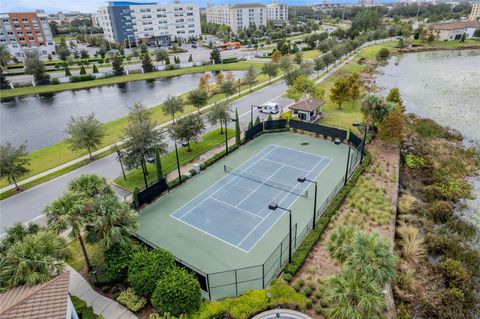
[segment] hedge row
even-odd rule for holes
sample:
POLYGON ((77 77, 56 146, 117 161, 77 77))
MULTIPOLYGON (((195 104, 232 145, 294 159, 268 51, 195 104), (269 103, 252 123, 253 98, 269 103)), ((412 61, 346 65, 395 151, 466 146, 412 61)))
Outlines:
POLYGON ((310 231, 298 248, 292 257, 292 262, 286 266, 284 270, 285 274, 294 275, 298 271, 305 261, 313 247, 321 237, 328 225, 332 217, 336 212, 349 192, 355 185, 358 178, 362 175, 366 168, 370 164, 371 156, 367 151, 363 161, 363 162, 353 174, 347 185, 342 188, 334 198, 316 224, 316 228, 310 231))

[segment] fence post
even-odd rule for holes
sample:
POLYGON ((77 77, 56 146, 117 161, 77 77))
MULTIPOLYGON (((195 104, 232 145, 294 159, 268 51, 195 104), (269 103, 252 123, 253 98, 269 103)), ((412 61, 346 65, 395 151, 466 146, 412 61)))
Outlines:
POLYGON ((265 287, 265 281, 264 266, 266 264, 262 264, 262 289, 266 288, 265 287))
POLYGON ((235 276, 235 284, 236 296, 238 296, 238 289, 237 274, 237 269, 234 270, 235 276))
POLYGON ((206 274, 207 284, 208 294, 210 302, 212 300, 211 295, 211 289, 209 281, 209 274, 206 274))

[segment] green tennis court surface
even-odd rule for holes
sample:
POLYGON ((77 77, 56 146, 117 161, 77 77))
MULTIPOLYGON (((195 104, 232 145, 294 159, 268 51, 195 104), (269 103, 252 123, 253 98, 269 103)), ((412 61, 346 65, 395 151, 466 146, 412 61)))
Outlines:
MULTIPOLYGON (((140 216, 141 227, 137 233, 138 237, 151 245, 168 250, 181 262, 206 278, 201 288, 209 290, 209 296, 214 299, 235 295, 249 289, 258 289, 269 282, 279 271, 286 261, 288 246, 288 214, 281 210, 269 211, 268 204, 273 201, 291 209, 294 232, 292 247, 293 251, 308 231, 313 215, 314 186, 310 183, 297 183, 297 177, 303 176, 318 182, 318 197, 317 208, 323 207, 343 182, 346 170, 348 146, 344 144, 336 145, 331 141, 289 132, 263 134, 249 142, 143 210, 140 216)), ((357 151, 352 151, 351 162, 357 164, 357 151)))

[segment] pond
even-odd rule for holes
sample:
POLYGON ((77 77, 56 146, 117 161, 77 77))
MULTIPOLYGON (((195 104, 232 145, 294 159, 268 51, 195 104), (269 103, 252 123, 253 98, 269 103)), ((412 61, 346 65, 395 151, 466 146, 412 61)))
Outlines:
MULTIPOLYGON (((386 94, 391 88, 398 87, 405 103, 407 112, 415 113, 421 116, 430 118, 445 126, 453 128, 461 132, 467 145, 477 147, 480 151, 480 50, 464 50, 460 51, 441 51, 405 54, 400 57, 397 66, 393 58, 388 65, 377 68, 380 73, 376 79, 377 85, 382 88, 382 93, 386 94)), ((470 179, 476 199, 465 201, 466 207, 459 213, 480 227, 480 177, 476 176, 470 179)))
MULTIPOLYGON (((200 77, 205 73, 197 73, 172 77, 102 86, 86 89, 65 91, 40 95, 31 95, 2 100, 0 107, 0 143, 10 142, 15 146, 27 141, 28 150, 33 151, 56 143, 66 138, 65 127, 71 116, 87 115, 93 112, 100 121, 105 122, 111 121, 127 115, 129 106, 136 102, 140 102, 147 107, 152 107, 161 103, 170 95, 178 95, 197 88, 200 77)), ((236 78, 243 77, 243 71, 232 71, 236 78)))

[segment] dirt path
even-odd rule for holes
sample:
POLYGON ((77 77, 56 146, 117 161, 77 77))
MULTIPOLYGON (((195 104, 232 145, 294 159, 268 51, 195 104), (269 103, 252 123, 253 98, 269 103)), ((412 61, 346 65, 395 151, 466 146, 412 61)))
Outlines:
MULTIPOLYGON (((360 228, 366 231, 378 231, 382 237, 393 242, 395 231, 395 221, 398 192, 398 173, 400 157, 399 150, 387 147, 377 140, 369 146, 369 150, 372 155, 372 161, 369 167, 361 178, 357 181, 357 185, 351 193, 349 194, 320 240, 313 248, 308 257, 305 263, 299 271, 292 282, 293 283, 302 278, 306 284, 313 282, 317 284, 325 280, 328 276, 336 274, 340 272, 340 267, 329 255, 327 248, 328 241, 331 231, 338 225, 347 223, 351 224, 355 224, 360 228), (352 207, 353 197, 356 192, 361 192, 365 185, 370 186, 385 194, 384 202, 390 207, 384 209, 382 213, 389 212, 389 214, 380 218, 376 218, 379 216, 365 214, 354 207, 352 207)), ((388 318, 395 318, 395 307, 392 298, 387 298, 388 318)), ((320 315, 314 312, 315 304, 313 301, 313 308, 307 312, 312 318, 324 318, 320 315)))

